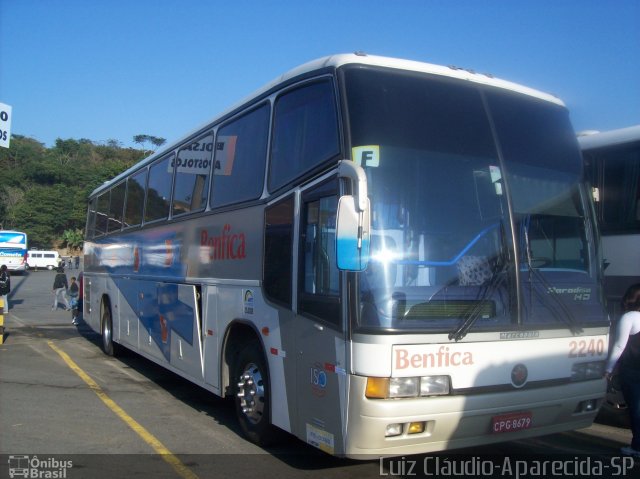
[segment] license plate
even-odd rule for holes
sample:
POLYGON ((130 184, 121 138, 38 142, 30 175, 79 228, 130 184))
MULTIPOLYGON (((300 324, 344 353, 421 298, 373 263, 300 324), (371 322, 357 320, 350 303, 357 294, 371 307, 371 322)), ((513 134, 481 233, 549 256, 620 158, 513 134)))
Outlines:
POLYGON ((502 433, 511 432, 528 429, 532 426, 532 413, 528 411, 524 412, 517 412, 494 416, 492 419, 492 433, 502 433))

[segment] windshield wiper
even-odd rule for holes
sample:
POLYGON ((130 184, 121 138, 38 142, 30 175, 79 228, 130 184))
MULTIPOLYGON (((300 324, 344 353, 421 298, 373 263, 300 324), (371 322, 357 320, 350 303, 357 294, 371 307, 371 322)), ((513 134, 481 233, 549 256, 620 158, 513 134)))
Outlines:
MULTIPOLYGON (((546 279, 539 270, 533 267, 530 248, 529 238, 527 228, 524 232, 527 263, 529 270, 540 283, 542 283, 546 290, 560 308, 564 314, 559 313, 556 309, 547 304, 548 308, 556 319, 559 319, 569 326, 569 328, 572 334, 577 335, 583 332, 583 329, 577 324, 574 316, 570 309, 568 308, 554 288, 546 279)), ((531 289, 541 301, 544 298, 531 282, 531 289)), ((544 304, 546 302, 540 301, 544 304)))
POLYGON ((457 342, 464 338, 473 325, 481 316, 486 300, 491 297, 501 287, 505 281, 505 272, 507 271, 509 263, 508 255, 506 251, 506 246, 504 226, 501 220, 500 224, 501 246, 501 251, 494 271, 489 281, 482 286, 476 299, 476 304, 465 320, 462 325, 448 335, 448 340, 454 340, 457 342))
POLYGON ((505 280, 505 275, 503 274, 507 269, 507 264, 505 263, 498 269, 496 269, 488 283, 482 287, 476 301, 475 305, 462 325, 453 332, 449 333, 448 338, 451 340, 459 341, 465 337, 472 326, 480 317, 487 299, 493 296, 494 293, 501 287, 505 280))

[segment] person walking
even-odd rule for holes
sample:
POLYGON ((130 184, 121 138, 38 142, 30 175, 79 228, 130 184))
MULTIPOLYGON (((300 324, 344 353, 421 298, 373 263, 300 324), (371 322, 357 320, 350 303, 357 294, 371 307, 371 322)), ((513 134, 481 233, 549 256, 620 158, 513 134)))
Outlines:
POLYGON ((628 288, 622 300, 623 314, 618 323, 615 341, 608 360, 606 370, 606 376, 609 381, 614 370, 618 372, 620 380, 622 393, 627 404, 630 417, 632 436, 632 444, 621 449, 621 454, 640 458, 640 282, 628 288))
POLYGON ((0 268, 0 294, 3 298, 4 309, 4 313, 8 313, 9 309, 8 295, 11 289, 10 276, 6 265, 3 264, 0 268))
POLYGON ((70 300, 69 300, 71 308, 72 314, 72 324, 77 325, 78 323, 78 309, 79 289, 78 284, 76 281, 76 277, 71 277, 68 293, 70 300))
POLYGON ((66 293, 68 287, 68 283, 66 275, 64 272, 64 268, 61 265, 57 270, 53 285, 54 300, 52 308, 52 312, 53 311, 57 310, 59 298, 65 304, 67 312, 71 309, 67 298, 66 293))

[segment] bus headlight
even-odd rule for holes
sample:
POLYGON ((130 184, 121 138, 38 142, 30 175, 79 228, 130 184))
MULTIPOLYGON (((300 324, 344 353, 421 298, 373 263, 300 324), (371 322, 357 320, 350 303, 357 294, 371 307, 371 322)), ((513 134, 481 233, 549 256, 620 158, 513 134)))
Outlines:
POLYGON ((421 396, 444 395, 449 394, 450 390, 450 377, 445 375, 439 376, 426 376, 421 378, 421 384, 420 382, 421 389, 420 394, 421 396))
POLYGON ((419 386, 420 388, 420 382, 418 377, 395 378, 391 377, 389 385, 389 397, 393 398, 404 397, 414 397, 418 396, 419 386))
POLYGON ((590 361, 592 362, 577 363, 572 366, 571 377, 571 381, 582 381, 586 380, 599 379, 603 377, 605 372, 605 361, 590 361))
POLYGON ((443 395, 450 394, 450 377, 443 375, 441 376, 407 377, 377 378, 373 377, 367 378, 365 397, 372 399, 402 398, 426 396, 443 395))

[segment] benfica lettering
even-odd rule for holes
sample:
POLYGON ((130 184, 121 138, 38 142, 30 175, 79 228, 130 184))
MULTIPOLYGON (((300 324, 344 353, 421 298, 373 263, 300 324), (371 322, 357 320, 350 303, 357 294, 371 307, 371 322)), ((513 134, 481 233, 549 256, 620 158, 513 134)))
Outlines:
POLYGON ((242 260, 246 258, 246 241, 244 233, 231 233, 231 224, 225 224, 220 235, 212 235, 206 230, 201 230, 201 246, 205 246, 209 248, 209 261, 235 260, 242 260))
POLYGON ((474 363, 472 352, 466 351, 459 351, 451 352, 449 346, 440 346, 437 352, 431 353, 416 353, 410 355, 408 349, 399 348, 395 349, 395 368, 399 370, 408 368, 417 369, 464 366, 473 365, 474 363))

